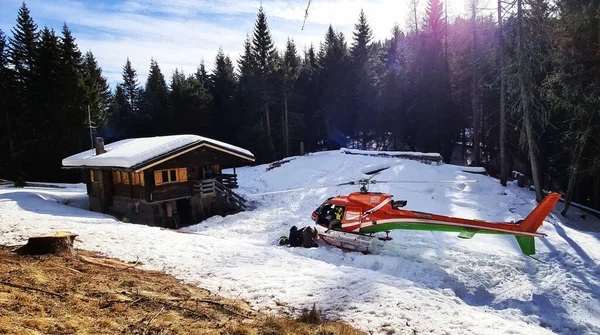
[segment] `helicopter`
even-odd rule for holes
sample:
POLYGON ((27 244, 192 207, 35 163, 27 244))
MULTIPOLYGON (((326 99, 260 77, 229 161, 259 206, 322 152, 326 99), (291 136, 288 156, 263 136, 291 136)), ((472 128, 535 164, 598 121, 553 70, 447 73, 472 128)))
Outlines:
POLYGON ((416 230, 458 233, 458 238, 471 239, 477 234, 514 235, 522 253, 531 257, 535 254, 534 237, 543 237, 547 235, 536 231, 560 198, 561 194, 551 193, 524 219, 514 222, 488 222, 480 220, 452 217, 429 213, 404 209, 407 204, 407 200, 394 200, 392 195, 368 190, 369 185, 388 183, 476 183, 477 180, 404 181, 379 181, 372 178, 388 167, 383 167, 370 172, 362 172, 372 177, 326 186, 312 187, 262 193, 254 195, 274 194, 321 188, 349 185, 358 185, 360 191, 328 198, 316 209, 312 212, 311 217, 315 223, 326 230, 319 230, 319 237, 326 243, 345 250, 370 253, 380 245, 380 241, 390 241, 389 233, 393 230, 416 230), (384 232, 386 237, 379 237, 374 234, 384 232))

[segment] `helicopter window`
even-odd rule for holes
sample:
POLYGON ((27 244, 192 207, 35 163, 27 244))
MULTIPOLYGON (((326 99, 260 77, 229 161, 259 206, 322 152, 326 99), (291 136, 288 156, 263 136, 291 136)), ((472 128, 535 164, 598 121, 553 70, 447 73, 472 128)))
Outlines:
POLYGON ((317 223, 322 224, 326 224, 337 217, 339 215, 341 221, 344 213, 345 208, 346 207, 332 204, 325 204, 316 211, 318 215, 318 219, 317 223))
POLYGON ((359 208, 348 208, 346 212, 345 211, 345 215, 344 219, 347 221, 355 221, 360 219, 361 212, 359 208))

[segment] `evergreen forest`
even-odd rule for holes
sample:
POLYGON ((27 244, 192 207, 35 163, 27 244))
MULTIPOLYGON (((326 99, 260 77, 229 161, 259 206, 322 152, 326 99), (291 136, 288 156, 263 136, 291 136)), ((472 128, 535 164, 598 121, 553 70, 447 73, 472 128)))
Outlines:
POLYGON ((453 156, 469 154, 470 165, 483 166, 505 186, 516 170, 526 175, 534 186, 538 202, 544 197, 543 189, 562 192, 567 199, 600 210, 600 0, 519 0, 490 2, 498 9, 482 11, 482 0, 469 0, 469 14, 448 20, 443 1, 427 0, 425 13, 417 13, 417 0, 410 0, 412 13, 408 27, 391 26, 388 38, 375 41, 368 16, 358 12, 352 36, 346 36, 329 25, 321 42, 300 49, 290 37, 285 45, 275 45, 269 29, 266 10, 259 8, 252 32, 239 44, 244 47, 239 59, 232 59, 221 50, 216 50, 214 69, 199 64, 195 74, 176 69, 167 82, 157 59, 151 59, 146 83, 141 83, 129 59, 124 59, 122 80, 111 88, 91 50, 83 53, 66 23, 58 30, 38 27, 25 3, 19 9, 14 27, 9 32, 0 30, 0 178, 42 181, 79 181, 82 176, 61 170, 61 159, 90 148, 88 110, 97 136, 103 136, 106 143, 126 138, 180 134, 197 134, 237 145, 252 151, 260 164, 300 154, 301 142, 306 153, 348 147, 373 150, 404 150, 440 153, 448 163, 453 156))

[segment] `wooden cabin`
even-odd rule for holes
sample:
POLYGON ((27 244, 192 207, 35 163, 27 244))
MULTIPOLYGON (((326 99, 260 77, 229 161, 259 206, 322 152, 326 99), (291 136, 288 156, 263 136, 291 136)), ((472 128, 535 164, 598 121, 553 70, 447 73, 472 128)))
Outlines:
POLYGON ((156 137, 127 139, 104 145, 103 138, 96 138, 95 150, 90 150, 73 155, 64 159, 62 163, 64 169, 77 169, 82 171, 87 188, 90 210, 110 214, 131 222, 173 228, 196 223, 212 215, 238 212, 245 209, 245 200, 232 191, 239 186, 234 167, 254 162, 254 155, 247 150, 219 141, 195 135, 175 135, 156 137), (222 173, 224 168, 233 168, 233 174, 222 173))

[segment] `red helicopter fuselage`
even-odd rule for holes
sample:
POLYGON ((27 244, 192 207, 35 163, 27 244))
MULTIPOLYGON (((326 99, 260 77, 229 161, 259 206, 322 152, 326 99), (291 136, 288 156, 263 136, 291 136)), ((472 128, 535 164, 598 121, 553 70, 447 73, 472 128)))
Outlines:
POLYGON ((536 231, 543 221, 560 198, 560 194, 550 193, 534 210, 527 218, 518 222, 491 222, 453 217, 401 209, 407 202, 394 202, 390 194, 369 192, 357 192, 344 196, 331 197, 312 213, 313 220, 319 225, 336 230, 351 233, 368 234, 399 229, 404 230, 423 230, 447 232, 458 232, 460 238, 471 238, 477 233, 515 235, 524 253, 529 255, 535 253, 533 242, 533 237, 542 237, 546 235, 536 231), (330 226, 331 220, 336 218, 336 213, 339 220, 334 228, 330 226))

